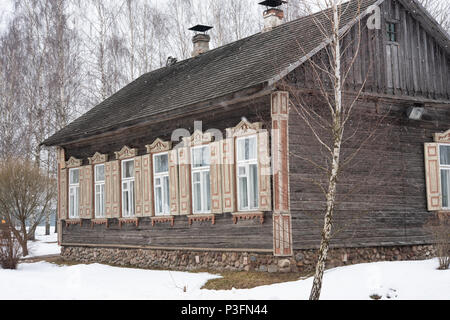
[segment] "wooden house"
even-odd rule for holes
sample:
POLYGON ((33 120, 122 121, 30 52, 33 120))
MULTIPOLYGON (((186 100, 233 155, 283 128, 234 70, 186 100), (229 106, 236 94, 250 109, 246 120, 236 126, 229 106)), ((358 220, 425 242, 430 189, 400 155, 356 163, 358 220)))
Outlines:
MULTIPOLYGON (((321 237, 324 197, 319 188, 311 182, 317 171, 297 154, 321 157, 320 149, 295 108, 289 85, 293 85, 309 99, 318 93, 310 61, 322 56, 329 43, 319 27, 329 24, 326 11, 283 24, 280 9, 270 9, 265 12, 266 24, 262 32, 215 49, 208 50, 209 35, 201 34, 194 36, 194 56, 143 75, 46 140, 43 145, 58 147, 58 191, 59 239, 64 257, 86 261, 97 261, 144 266, 160 266, 183 269, 199 266, 207 267, 267 270, 271 267, 293 269, 310 264, 321 237)), ((355 60, 344 91, 358 97, 355 109, 362 128, 369 127, 383 115, 382 132, 356 155, 357 163, 346 174, 338 188, 347 189, 350 181, 359 182, 360 188, 339 202, 335 212, 337 231, 331 243, 335 253, 331 261, 343 263, 380 259, 396 259, 416 257, 428 251, 431 239, 424 226, 429 218, 450 210, 450 41, 448 35, 416 0, 353 0, 343 5, 341 24, 346 52, 345 59, 355 60)))

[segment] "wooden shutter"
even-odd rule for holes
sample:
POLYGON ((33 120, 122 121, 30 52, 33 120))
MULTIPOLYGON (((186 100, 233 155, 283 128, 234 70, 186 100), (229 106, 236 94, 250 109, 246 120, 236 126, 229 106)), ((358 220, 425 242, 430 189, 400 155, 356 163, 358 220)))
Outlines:
POLYGON ((235 212, 235 175, 234 152, 234 138, 226 138, 221 141, 222 157, 222 182, 223 208, 223 212, 235 212))
POLYGON ((441 210, 442 201, 441 192, 440 174, 439 155, 439 143, 425 143, 425 167, 426 179, 427 201, 427 206, 429 211, 441 210))
POLYGON ((259 209, 263 211, 272 211, 271 200, 271 171, 269 149, 269 136, 267 131, 261 131, 258 135, 258 159, 259 181, 259 209))
POLYGON ((192 210, 191 201, 191 191, 190 168, 191 170, 190 161, 190 156, 189 147, 178 147, 179 172, 179 176, 180 210, 180 214, 191 214, 192 210))
MULTIPOLYGON (((67 219, 68 217, 67 203, 68 203, 67 199, 68 195, 68 169, 62 168, 61 167, 59 174, 59 219, 67 219)), ((57 229, 60 230, 62 229, 57 229)))
POLYGON ((172 150, 168 152, 169 164, 169 175, 170 209, 170 213, 174 215, 179 213, 179 209, 178 180, 178 171, 177 150, 172 150))
POLYGON ((80 197, 80 202, 79 206, 80 210, 80 218, 86 219, 90 219, 94 216, 92 215, 93 211, 93 186, 92 165, 84 166, 79 168, 79 175, 80 197))
POLYGON ((222 187, 221 183, 222 179, 221 168, 221 141, 217 141, 210 144, 210 151, 211 155, 210 160, 210 180, 211 202, 211 213, 223 213, 222 206, 222 187))
POLYGON ((142 165, 142 157, 140 156, 134 158, 134 171, 135 183, 134 181, 135 189, 135 216, 139 217, 143 216, 143 196, 142 165))
POLYGON ((114 161, 110 161, 105 164, 105 178, 106 200, 106 218, 120 218, 120 179, 119 160, 114 161))
POLYGON ((292 255, 292 248, 291 243, 292 245, 291 224, 291 215, 273 214, 273 227, 274 255, 279 256, 287 256, 292 255))
POLYGON ((152 178, 152 173, 151 156, 150 154, 142 156, 142 198, 143 212, 143 216, 152 216, 153 214, 152 195, 153 197, 152 178))

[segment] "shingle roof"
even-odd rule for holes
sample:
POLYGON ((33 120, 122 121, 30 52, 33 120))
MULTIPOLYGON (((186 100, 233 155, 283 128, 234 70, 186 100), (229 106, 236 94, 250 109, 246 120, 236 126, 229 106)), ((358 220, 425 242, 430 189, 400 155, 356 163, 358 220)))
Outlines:
MULTIPOLYGON (((42 143, 48 146, 61 144, 75 139, 108 131, 120 125, 130 125, 142 119, 148 119, 158 114, 229 94, 267 82, 279 76, 282 71, 298 64, 300 60, 323 43, 326 38, 318 27, 318 23, 329 27, 328 11, 323 11, 281 25, 265 33, 259 33, 218 48, 211 50, 196 57, 184 60, 168 67, 161 68, 143 75, 120 90, 65 127, 42 143)), ((358 9, 358 1, 350 0, 341 19, 341 27, 354 20, 358 9)), ((361 12, 365 12, 368 7, 378 0, 361 0, 361 12)))

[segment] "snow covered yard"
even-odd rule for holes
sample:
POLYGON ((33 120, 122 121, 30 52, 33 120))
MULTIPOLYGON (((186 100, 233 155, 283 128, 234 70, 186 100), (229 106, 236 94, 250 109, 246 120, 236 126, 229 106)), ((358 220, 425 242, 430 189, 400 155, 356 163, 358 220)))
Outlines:
MULTIPOLYGON (((0 269, 0 300, 9 299, 226 299, 308 299, 312 278, 258 287, 252 289, 228 290, 210 290, 200 289, 205 282, 218 276, 206 273, 197 273, 158 271, 115 267, 98 264, 62 266, 45 262, 21 263, 17 271, 0 269)), ((369 299, 374 293, 384 299, 450 299, 450 270, 437 270, 437 259, 420 261, 382 262, 355 265, 336 268, 326 271, 321 299, 369 299)))
POLYGON ((51 226, 50 235, 46 236, 45 233, 45 227, 41 226, 37 226, 36 231, 35 238, 36 236, 36 241, 29 241, 28 244, 29 255, 26 258, 55 254, 60 254, 60 247, 57 243, 57 235, 54 231, 54 227, 51 226))

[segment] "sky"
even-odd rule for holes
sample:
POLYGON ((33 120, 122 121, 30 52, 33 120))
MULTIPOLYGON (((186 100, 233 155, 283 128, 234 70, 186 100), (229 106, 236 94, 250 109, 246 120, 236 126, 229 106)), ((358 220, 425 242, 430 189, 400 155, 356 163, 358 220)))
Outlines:
POLYGON ((8 0, 0 0, 0 32, 2 32, 6 27, 9 20, 12 15, 13 11, 13 6, 12 1, 8 0))

